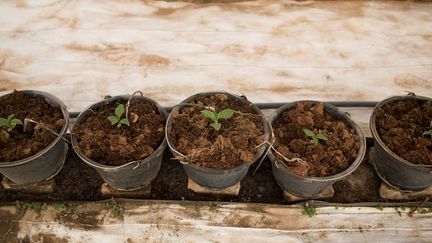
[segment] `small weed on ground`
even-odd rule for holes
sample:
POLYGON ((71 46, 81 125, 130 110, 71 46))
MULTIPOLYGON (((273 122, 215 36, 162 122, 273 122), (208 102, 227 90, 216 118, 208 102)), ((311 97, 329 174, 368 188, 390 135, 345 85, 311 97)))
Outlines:
POLYGON ((376 209, 380 211, 383 211, 384 210, 384 206, 380 204, 379 204, 375 206, 376 209))
POLYGON ((124 210, 123 208, 117 201, 113 200, 106 203, 106 207, 110 210, 111 215, 120 219, 123 219, 124 215, 124 210))
POLYGON ((45 203, 37 202, 17 202, 17 206, 21 208, 34 210, 35 211, 41 211, 46 209, 47 207, 45 203))
POLYGON ((316 210, 314 206, 310 206, 307 204, 305 204, 303 210, 302 214, 309 217, 312 217, 316 215, 316 210))
POLYGON ((209 207, 209 211, 212 212, 216 212, 218 210, 219 206, 216 204, 211 204, 209 207))

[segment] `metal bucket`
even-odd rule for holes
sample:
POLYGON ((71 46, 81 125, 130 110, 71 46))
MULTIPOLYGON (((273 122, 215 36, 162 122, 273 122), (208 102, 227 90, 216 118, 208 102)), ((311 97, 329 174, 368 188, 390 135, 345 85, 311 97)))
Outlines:
MULTIPOLYGON (((78 145, 78 141, 76 135, 72 134, 72 144, 77 155, 86 163, 97 171, 101 176, 110 186, 119 190, 131 190, 139 188, 146 185, 156 178, 160 168, 163 152, 166 147, 166 142, 165 138, 157 149, 149 156, 142 160, 131 161, 131 162, 118 166, 112 166, 104 165, 94 161, 86 156, 81 150, 78 145)), ((80 124, 84 122, 85 117, 95 109, 103 105, 109 104, 120 100, 123 101, 127 101, 132 96, 128 95, 121 96, 116 96, 102 101, 92 105, 80 113, 76 121, 76 124, 80 124)), ((142 99, 151 102, 157 107, 160 114, 166 119, 167 115, 166 111, 157 103, 153 100, 142 96, 135 96, 134 99, 142 99)))
MULTIPOLYGON (((244 163, 232 169, 226 170, 200 167, 196 165, 181 161, 188 177, 201 186, 208 188, 222 189, 227 188, 241 181, 247 173, 250 166, 258 160, 263 154, 266 149, 266 146, 261 146, 258 150, 254 158, 254 162, 247 164, 244 163)), ((204 92, 193 95, 179 104, 185 103, 189 103, 197 97, 202 96, 206 97, 218 94, 226 94, 230 99, 235 99, 251 106, 255 112, 263 117, 264 135, 265 141, 268 141, 269 137, 270 129, 267 122, 266 122, 263 114, 259 108, 250 102, 244 97, 235 96, 227 92, 204 92)), ((183 157, 182 153, 179 153, 173 143, 169 141, 169 134, 172 128, 172 121, 171 116, 168 117, 165 131, 167 143, 172 153, 177 157, 183 157)), ((176 106, 171 113, 180 108, 180 106, 176 106)))
POLYGON ((47 103, 53 107, 58 107, 61 109, 65 122, 59 134, 49 146, 36 154, 27 158, 21 160, 10 162, 0 162, 0 173, 16 183, 24 185, 37 183, 51 178, 57 174, 61 169, 64 163, 68 149, 68 145, 61 138, 65 133, 67 131, 69 119, 69 114, 66 107, 62 101, 56 97, 48 93, 40 91, 30 90, 19 91, 28 96, 35 97, 43 97, 47 103))
MULTIPOLYGON (((358 141, 360 145, 358 152, 358 155, 354 162, 344 171, 335 175, 324 177, 314 177, 304 176, 304 177, 288 172, 270 149, 268 156, 272 163, 272 168, 274 176, 277 182, 282 189, 288 192, 298 196, 309 198, 313 197, 319 194, 329 186, 349 175, 354 171, 355 171, 360 164, 362 162, 366 152, 366 140, 359 126, 345 113, 341 111, 336 107, 327 103, 323 103, 325 112, 336 119, 346 121, 350 127, 354 129, 358 137, 358 141)), ((291 109, 298 103, 305 102, 313 104, 318 103, 318 101, 312 101, 307 100, 303 101, 300 101, 289 103, 276 110, 275 115, 271 120, 271 126, 284 111, 291 109)))
POLYGON ((408 95, 406 96, 393 96, 378 103, 374 110, 370 119, 370 127, 374 140, 374 148, 370 150, 370 158, 380 178, 393 186, 403 190, 416 191, 420 191, 432 185, 432 166, 429 166, 411 163, 397 155, 388 148, 381 139, 376 128, 376 110, 386 104, 403 100, 415 100, 422 103, 432 100, 431 98, 412 95, 408 95))

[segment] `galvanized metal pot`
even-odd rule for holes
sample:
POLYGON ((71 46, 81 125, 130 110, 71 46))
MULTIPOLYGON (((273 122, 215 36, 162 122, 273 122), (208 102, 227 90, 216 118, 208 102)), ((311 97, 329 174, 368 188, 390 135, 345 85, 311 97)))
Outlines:
MULTIPOLYGON (((247 173, 250 166, 258 160, 263 154, 266 149, 266 146, 261 146, 255 155, 253 163, 247 164, 244 163, 232 169, 227 170, 208 168, 200 167, 196 165, 182 161, 183 166, 189 178, 203 187, 221 189, 227 188, 241 181, 247 173)), ((270 129, 268 124, 265 120, 264 116, 260 109, 245 98, 233 95, 227 92, 202 92, 194 95, 186 99, 174 108, 172 112, 181 109, 181 104, 186 103, 190 103, 198 97, 202 96, 207 97, 217 94, 226 94, 229 98, 237 100, 251 106, 256 114, 263 116, 264 137, 265 141, 268 141, 269 137, 270 129)), ((176 148, 172 141, 168 138, 171 131, 173 121, 170 116, 167 121, 165 132, 169 148, 174 155, 179 158, 183 156, 176 148)))
POLYGON ((397 155, 388 148, 379 136, 376 126, 376 110, 382 107, 383 105, 398 101, 409 100, 414 100, 420 103, 424 103, 432 100, 431 98, 412 95, 405 96, 393 96, 378 103, 373 112, 370 119, 370 127, 374 141, 374 146, 370 151, 370 161, 374 164, 376 171, 380 178, 389 184, 402 190, 415 191, 420 191, 432 185, 432 166, 429 166, 411 163, 397 155))
MULTIPOLYGON (((295 195, 307 198, 313 197, 319 194, 329 186, 349 175, 358 167, 363 160, 366 152, 366 140, 359 126, 352 121, 348 115, 337 108, 337 107, 323 102, 324 106, 325 112, 336 119, 346 121, 350 127, 354 129, 357 135, 360 146, 358 151, 358 155, 354 162, 344 171, 336 175, 324 177, 314 177, 304 176, 304 177, 288 172, 271 150, 268 155, 272 163, 272 168, 275 179, 281 188, 286 191, 295 195)), ((275 115, 271 120, 271 124, 273 127, 274 122, 281 116, 284 111, 294 108, 297 103, 304 102, 314 104, 319 102, 317 101, 300 101, 289 103, 276 110, 275 115)))
MULTIPOLYGON (((146 185, 155 179, 160 169, 163 152, 166 147, 166 142, 165 137, 159 147, 149 156, 142 160, 138 160, 127 163, 120 166, 110 166, 99 163, 87 157, 81 150, 78 145, 78 139, 76 135, 72 133, 72 143, 75 151, 80 158, 99 173, 106 183, 119 190, 131 190, 139 188, 146 185)), ((129 95, 124 95, 122 96, 116 96, 102 101, 92 105, 80 113, 76 121, 76 124, 80 124, 84 122, 86 116, 94 110, 105 104, 110 104, 118 101, 127 102, 131 96, 129 95)), ((134 99, 142 99, 151 102, 157 107, 160 114, 166 119, 167 115, 166 111, 157 103, 153 100, 149 98, 141 96, 134 96, 134 99)))
POLYGON ((61 109, 65 122, 59 134, 49 146, 36 154, 27 158, 21 160, 8 162, 0 162, 0 173, 16 183, 24 185, 37 183, 51 178, 57 174, 61 169, 65 161, 68 148, 68 146, 62 138, 66 131, 67 131, 69 119, 69 114, 66 107, 62 101, 56 97, 48 93, 40 91, 30 90, 19 91, 28 96, 35 97, 43 97, 47 103, 53 107, 57 107, 61 109))

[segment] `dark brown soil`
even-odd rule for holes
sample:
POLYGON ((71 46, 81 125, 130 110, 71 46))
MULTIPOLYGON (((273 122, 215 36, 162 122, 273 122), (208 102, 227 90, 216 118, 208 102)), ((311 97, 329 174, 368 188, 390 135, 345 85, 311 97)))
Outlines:
POLYGON ((205 201, 245 202, 273 203, 280 204, 284 203, 281 190, 274 179, 270 162, 265 160, 255 176, 251 175, 257 164, 251 166, 248 173, 241 182, 241 189, 238 196, 228 196, 201 194, 195 193, 187 188, 188 177, 184 170, 182 165, 176 161, 170 160, 173 155, 167 151, 164 157, 159 175, 156 178, 152 183, 152 194, 151 198, 163 200, 182 200, 205 201))
POLYGON ((199 106, 186 106, 180 109, 180 111, 172 113, 172 129, 169 135, 170 140, 180 153, 184 154, 189 158, 189 162, 202 167, 220 169, 231 169, 243 163, 254 163, 258 150, 257 146, 265 141, 264 132, 264 127, 262 121, 262 117, 256 114, 252 108, 252 104, 240 99, 233 99, 224 94, 217 94, 207 97, 199 97, 191 103, 197 104, 199 106), (217 112, 229 108, 237 111, 230 119, 220 119, 222 127, 218 132, 210 126, 211 121, 200 113, 204 108, 201 106, 212 106, 217 112))
MULTIPOLYGON (((306 103, 299 103, 293 108, 284 112, 273 124, 276 139, 275 144, 275 149, 289 159, 299 158, 309 164, 309 168, 304 164, 297 162, 284 162, 289 166, 288 171, 300 176, 307 176, 322 177, 334 175, 344 171, 353 163, 356 158, 360 145, 355 131, 344 121, 337 120, 331 116, 324 112, 324 107, 322 103, 311 104, 306 103), (316 135, 320 132, 326 135, 328 139, 326 142, 321 140, 316 145, 311 143, 311 138, 305 135, 303 129, 311 129, 316 135)), ((275 155, 282 161, 284 161, 281 156, 275 155)))
MULTIPOLYGON (((136 160, 140 160, 144 159, 150 155, 159 147, 163 140, 164 136, 164 131, 165 119, 159 112, 156 106, 148 101, 139 99, 133 99, 130 103, 129 114, 130 127, 124 125, 119 128, 115 125, 111 125, 107 117, 114 115, 114 110, 120 103, 118 102, 101 106, 85 118, 83 122, 74 126, 73 133, 77 135, 78 142, 78 146, 86 156, 99 163, 112 166, 118 166, 136 160)), ((126 106, 126 101, 122 104, 126 106)))
POLYGON ((388 148, 399 156, 412 163, 419 164, 432 165, 432 138, 422 135, 425 131, 429 130, 432 120, 432 102, 425 102, 421 104, 413 100, 405 100, 403 101, 398 101, 383 105, 381 108, 376 110, 376 124, 379 135, 388 148))
MULTIPOLYGON (((22 125, 17 125, 12 131, 8 132, 6 127, 0 127, 0 162, 10 162, 20 160, 36 154, 46 148, 54 141, 57 136, 48 131, 41 126, 33 123, 29 123, 24 133, 22 125)), ((20 119, 23 123, 25 118, 29 118, 36 121, 44 124, 53 130, 60 132, 65 123, 63 115, 60 108, 51 107, 42 97, 32 97, 24 95, 23 93, 15 90, 15 91, 0 98, 0 117, 6 118, 6 117, 14 113, 14 118, 20 119)))
POLYGON ((32 200, 33 201, 91 201, 102 200, 103 198, 100 192, 100 187, 103 182, 102 178, 98 175, 96 171, 80 160, 74 152, 70 149, 64 165, 62 169, 56 177, 54 177, 56 186, 54 192, 51 194, 36 194, 24 193, 17 191, 6 190, 2 187, 0 187, 0 201, 32 200))
MULTIPOLYGON (((283 198, 281 189, 277 184, 273 176, 270 161, 266 159, 254 177, 252 173, 255 168, 256 164, 252 165, 247 175, 241 182, 241 188, 239 196, 222 196, 198 194, 187 189, 187 176, 181 164, 176 161, 170 160, 172 154, 167 150, 164 155, 160 171, 156 179, 152 182, 151 199, 164 200, 218 201, 227 202, 240 202, 282 204, 287 204, 283 198)), ((56 186, 54 193, 48 195, 44 194, 40 195, 6 190, 0 186, 0 202, 29 201, 46 201, 50 202, 61 201, 96 201, 105 199, 100 192, 100 188, 103 181, 96 171, 80 160, 78 156, 71 150, 66 160, 64 167, 55 178, 56 186)), ((325 201, 337 203, 376 202, 383 201, 379 198, 378 189, 380 184, 380 180, 376 175, 372 166, 367 162, 361 164, 358 170, 348 177, 341 181, 336 182, 334 185, 335 194, 333 198, 325 201)))
POLYGON ((373 167, 366 159, 360 165, 354 172, 343 179, 334 183, 333 186, 335 193, 333 198, 328 200, 332 202, 347 203, 374 202, 378 202, 382 200, 379 196, 378 192, 381 184, 381 181, 378 176, 377 176, 373 167))

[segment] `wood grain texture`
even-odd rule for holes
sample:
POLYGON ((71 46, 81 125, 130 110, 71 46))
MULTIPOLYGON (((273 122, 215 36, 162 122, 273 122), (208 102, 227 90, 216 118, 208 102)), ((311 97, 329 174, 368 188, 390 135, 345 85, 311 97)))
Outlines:
POLYGON ((245 94, 252 102, 282 102, 302 99, 329 100, 377 100, 409 90, 432 97, 432 4, 419 2, 382 2, 364 1, 342 2, 286 1, 266 0, 231 3, 214 3, 205 4, 183 1, 157 1, 73 0, 13 1, 0 1, 0 95, 12 89, 36 89, 48 91, 63 99, 71 111, 79 111, 108 95, 124 94, 139 90, 164 105, 172 105, 197 92, 212 90, 225 90, 238 94, 245 94))

